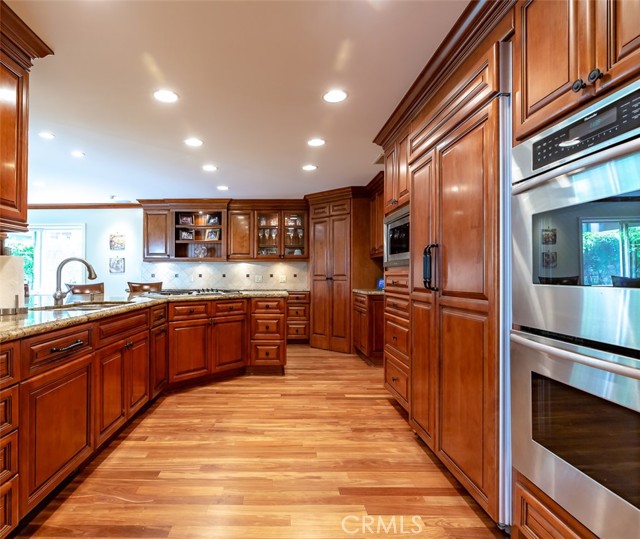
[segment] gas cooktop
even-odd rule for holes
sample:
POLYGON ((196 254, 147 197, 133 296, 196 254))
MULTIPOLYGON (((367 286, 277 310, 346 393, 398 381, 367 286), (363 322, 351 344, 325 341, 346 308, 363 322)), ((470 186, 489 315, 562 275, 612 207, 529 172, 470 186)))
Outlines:
POLYGON ((234 294, 241 293, 241 290, 234 290, 211 288, 201 288, 197 289, 163 289, 159 291, 150 292, 150 294, 157 295, 164 295, 168 296, 175 295, 195 295, 218 294, 234 294))

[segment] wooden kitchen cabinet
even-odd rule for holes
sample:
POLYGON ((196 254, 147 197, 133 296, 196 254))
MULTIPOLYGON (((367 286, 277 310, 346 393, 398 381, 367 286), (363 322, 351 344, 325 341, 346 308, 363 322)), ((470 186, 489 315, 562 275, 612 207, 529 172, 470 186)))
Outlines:
POLYGON ((169 209, 145 209, 143 212, 143 256, 144 260, 166 259, 172 257, 171 240, 171 214, 169 209))
POLYGON ((169 383, 175 383, 201 377, 211 372, 210 360, 211 336, 209 317, 185 321, 169 322, 169 383))
POLYGON ((370 256, 373 258, 383 257, 384 251, 384 192, 384 173, 381 172, 372 179, 367 188, 371 194, 370 197, 370 256))
POLYGON ((152 307, 150 310, 150 321, 151 327, 149 332, 150 348, 149 354, 150 388, 150 398, 154 398, 160 394, 168 384, 169 378, 169 361, 168 330, 167 319, 168 321, 167 304, 152 307))
POLYGON ((5 233, 27 231, 27 180, 29 72, 34 60, 54 53, 5 3, 0 2, 0 87, 3 96, 0 102, 0 161, 3 165, 0 169, 0 253, 2 246, 2 241, 5 233))
POLYGON ((230 209, 228 213, 228 219, 229 231, 228 236, 229 240, 228 247, 227 256, 229 260, 242 260, 253 259, 255 255, 254 222, 254 211, 250 209, 245 210, 237 209, 230 209))
POLYGON ((354 292, 353 305, 353 344, 356 351, 367 358, 377 362, 382 359, 384 344, 384 296, 381 294, 374 295, 354 292))
POLYGON ((298 291, 294 292, 289 292, 286 303, 287 341, 296 342, 309 341, 310 310, 310 293, 306 291, 298 291))
POLYGON ((247 358, 246 350, 247 348, 247 315, 243 313, 237 314, 226 314, 212 319, 211 336, 212 349, 211 352, 213 357, 212 364, 212 372, 217 373, 245 367, 247 358))
POLYGON ((92 454, 95 447, 94 438, 93 372, 94 358, 93 353, 89 353, 60 366, 26 380, 20 384, 20 427, 19 431, 20 461, 26 465, 20 467, 19 479, 20 493, 19 509, 21 517, 25 515, 92 454))
POLYGON ((96 353, 96 373, 95 410, 96 446, 100 446, 125 424, 150 398, 150 385, 149 366, 150 352, 148 326, 149 313, 146 309, 132 313, 109 317, 98 322, 96 330, 98 341, 96 353))
POLYGON ((408 172, 407 168, 409 155, 409 128, 405 131, 385 154, 384 189, 384 214, 386 215, 407 204, 410 199, 410 188, 408 172))
POLYGON ((307 196, 310 204, 311 222, 310 226, 311 250, 310 276, 311 282, 311 318, 310 343, 312 347, 348 353, 352 350, 351 322, 352 312, 352 288, 373 288, 377 278, 382 272, 381 264, 370 258, 369 246, 370 228, 369 194, 362 188, 346 188, 307 196))
POLYGON ((286 302, 284 298, 251 298, 251 320, 250 325, 251 347, 250 364, 252 368, 259 367, 275 367, 282 370, 286 364, 286 335, 285 331, 286 307, 286 302))
POLYGON ((520 0, 516 6, 514 48, 514 139, 521 141, 594 98, 633 80, 640 72, 640 5, 636 2, 572 0, 520 0))

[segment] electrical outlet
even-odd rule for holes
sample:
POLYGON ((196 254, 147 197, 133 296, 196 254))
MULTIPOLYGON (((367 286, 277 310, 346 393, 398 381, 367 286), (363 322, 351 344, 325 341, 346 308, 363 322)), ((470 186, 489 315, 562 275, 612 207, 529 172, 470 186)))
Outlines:
POLYGON ((287 281, 286 276, 285 274, 280 274, 279 277, 279 282, 281 283, 285 283, 287 281))
POLYGON ((255 281, 256 283, 260 283, 264 280, 263 279, 262 275, 255 275, 255 281))

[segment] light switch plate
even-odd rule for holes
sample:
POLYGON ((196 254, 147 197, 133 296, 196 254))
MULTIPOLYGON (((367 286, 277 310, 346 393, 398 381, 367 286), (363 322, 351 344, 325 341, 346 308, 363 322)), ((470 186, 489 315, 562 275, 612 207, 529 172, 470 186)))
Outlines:
POLYGON ((282 274, 280 275, 279 276, 279 282, 281 283, 285 283, 287 281, 286 276, 287 275, 282 274))

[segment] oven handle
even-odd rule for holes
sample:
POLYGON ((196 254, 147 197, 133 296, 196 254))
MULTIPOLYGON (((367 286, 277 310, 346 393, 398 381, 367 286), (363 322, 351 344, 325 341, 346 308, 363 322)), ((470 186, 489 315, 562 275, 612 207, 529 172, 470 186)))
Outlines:
POLYGON ((605 361, 595 358, 572 352, 527 339, 526 337, 512 333, 510 336, 511 341, 535 350, 549 355, 556 359, 582 364, 591 367, 638 380, 640 380, 640 369, 605 361))

